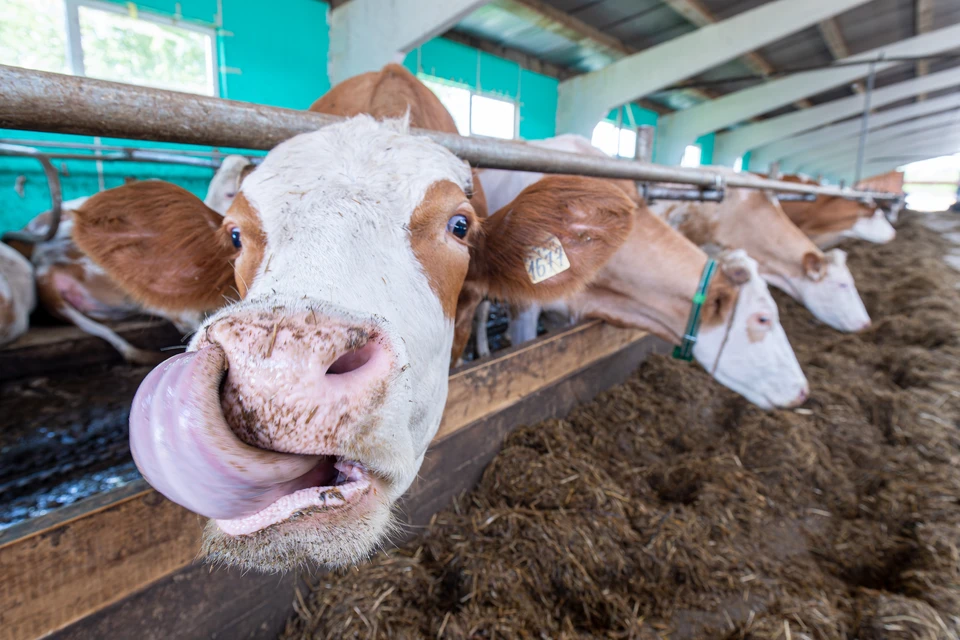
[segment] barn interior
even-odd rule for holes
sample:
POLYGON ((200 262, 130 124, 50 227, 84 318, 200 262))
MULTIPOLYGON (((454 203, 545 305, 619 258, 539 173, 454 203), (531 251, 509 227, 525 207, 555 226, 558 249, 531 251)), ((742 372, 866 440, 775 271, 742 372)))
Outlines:
MULTIPOLYGON (((960 185, 960 0, 329 0, 290 0, 275 7, 248 0, 0 0, 0 248, 16 250, 32 266, 30 328, 0 345, 0 638, 332 638, 337 637, 960 638, 959 377, 960 219, 954 219, 960 185), (145 478, 131 454, 131 410, 137 390, 155 367, 190 350, 195 328, 154 310, 117 284, 118 297, 95 299, 96 283, 107 271, 69 238, 85 199, 134 185, 170 183, 209 203, 226 197, 221 215, 282 140, 338 122, 339 115, 306 111, 343 81, 397 62, 437 97, 456 127, 429 138, 478 169, 633 180, 635 199, 677 229, 670 207, 715 208, 749 192, 786 204, 858 203, 897 231, 882 243, 849 233, 837 239, 871 325, 861 332, 838 332, 770 281, 774 313, 810 386, 796 405, 765 409, 718 381, 717 366, 682 361, 664 336, 605 315, 535 314, 529 343, 519 339, 517 306, 489 294, 461 357, 451 363, 442 417, 415 481, 395 508, 395 530, 368 559, 335 569, 311 563, 278 573, 223 566, 200 554, 205 517, 168 498, 145 478), (601 155, 581 157, 540 143, 569 134, 584 136, 601 155), (55 266, 76 279, 56 307, 42 283, 55 266)), ((735 214, 780 245, 745 204, 735 214)), ((0 260, 0 304, 8 293, 0 260)))

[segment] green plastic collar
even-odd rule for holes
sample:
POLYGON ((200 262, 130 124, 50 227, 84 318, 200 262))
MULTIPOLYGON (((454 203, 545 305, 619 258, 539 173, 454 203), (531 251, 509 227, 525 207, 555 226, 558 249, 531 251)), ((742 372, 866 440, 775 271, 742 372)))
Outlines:
POLYGON ((673 358, 690 362, 693 358, 693 348, 696 343, 702 316, 701 312, 709 285, 717 268, 717 262, 713 259, 708 259, 701 276, 698 288, 692 299, 693 304, 681 344, 673 349, 673 358))

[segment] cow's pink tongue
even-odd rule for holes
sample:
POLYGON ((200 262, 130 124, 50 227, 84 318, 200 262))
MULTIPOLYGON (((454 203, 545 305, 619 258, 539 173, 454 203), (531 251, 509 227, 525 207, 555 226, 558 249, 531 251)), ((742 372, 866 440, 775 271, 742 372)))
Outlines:
POLYGON ((219 390, 226 364, 224 353, 217 346, 208 346, 198 351, 180 354, 159 365, 142 382, 134 399, 130 420, 131 449, 137 467, 150 484, 169 499, 199 514, 215 519, 234 519, 254 514, 284 496, 304 488, 328 484, 325 480, 336 475, 332 458, 320 456, 304 456, 272 452, 252 447, 240 441, 228 426, 221 409, 219 390))

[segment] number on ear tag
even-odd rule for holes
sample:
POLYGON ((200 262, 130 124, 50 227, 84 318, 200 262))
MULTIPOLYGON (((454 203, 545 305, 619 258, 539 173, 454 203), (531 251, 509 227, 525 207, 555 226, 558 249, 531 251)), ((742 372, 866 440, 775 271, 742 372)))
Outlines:
POLYGON ((536 284, 555 276, 570 268, 570 263, 558 238, 551 234, 543 245, 531 248, 525 257, 526 270, 532 282, 536 284))

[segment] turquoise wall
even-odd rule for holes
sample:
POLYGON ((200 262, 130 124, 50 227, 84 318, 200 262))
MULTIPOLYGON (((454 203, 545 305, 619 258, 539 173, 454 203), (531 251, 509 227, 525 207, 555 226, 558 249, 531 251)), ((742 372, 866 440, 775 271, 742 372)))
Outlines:
POLYGON ((743 171, 750 171, 750 166, 751 156, 752 152, 748 151, 743 156, 742 168, 740 169, 743 171))
MULTIPOLYGON (((330 88, 326 59, 329 47, 328 5, 317 0, 288 0, 268 6, 256 0, 224 0, 223 28, 218 32, 217 44, 222 70, 220 81, 220 97, 303 110, 330 88)), ((522 139, 544 139, 555 135, 558 80, 524 69, 511 61, 441 38, 432 39, 406 56, 404 63, 411 71, 438 77, 488 95, 505 97, 517 102, 519 110, 519 134, 522 139)), ((50 206, 46 182, 35 161, 16 158, 0 158, 0 231, 22 227, 29 219, 50 206), (26 177, 23 198, 13 188, 18 176, 26 177)), ((125 176, 170 180, 203 197, 212 173, 209 169, 145 163, 104 163, 102 177, 105 189, 122 184, 125 176)), ((173 17, 179 4, 183 19, 213 27, 217 0, 139 0, 136 4, 139 11, 173 17)), ((55 163, 63 169, 62 182, 65 200, 94 193, 101 187, 95 163, 74 160, 55 163)), ((657 114, 632 104, 611 111, 606 119, 616 123, 619 117, 624 126, 657 125, 657 114)), ((0 130, 0 137, 87 142, 95 141, 90 137, 0 130)), ((697 139, 703 150, 702 163, 711 164, 713 160, 714 135, 697 139)), ((142 147, 179 148, 173 144, 101 139, 104 144, 132 144, 142 147)), ((122 0, 107 0, 126 6, 122 0)))
POLYGON ((409 53, 403 63, 412 73, 422 73, 462 85, 480 93, 507 98, 517 102, 519 114, 519 134, 522 139, 541 139, 554 136, 557 104, 557 80, 553 78, 522 69, 518 64, 478 50, 468 46, 440 38, 435 38, 409 53))
MULTIPOLYGON (((265 10, 264 3, 254 0, 224 0, 223 30, 216 37, 221 66, 228 70, 220 76, 220 97, 298 109, 306 108, 330 88, 326 65, 329 38, 327 18, 328 6, 316 0, 284 0, 281 10, 265 10)), ((34 216, 51 207, 46 181, 35 160, 8 157, 0 159, 0 232, 21 227, 34 216), (20 175, 26 178, 23 198, 16 193, 14 186, 20 175)), ((212 174, 210 169, 146 163, 103 163, 103 187, 110 188, 122 184, 125 176, 165 179, 176 183, 203 197, 212 174)), ((217 5, 215 0, 140 0, 136 4, 138 11, 173 17, 179 3, 183 19, 213 27, 217 5)), ((98 192, 99 180, 96 164, 88 161, 58 161, 54 165, 64 168, 61 179, 65 200, 98 192)), ((93 143, 92 137, 0 130, 0 137, 93 143)), ((105 139, 101 143, 177 149, 179 145, 105 139)), ((128 4, 117 0, 107 0, 122 5, 128 4)))
POLYGON ((701 147, 701 166, 706 165, 712 165, 713 163, 715 140, 715 134, 711 133, 700 137, 696 139, 695 143, 701 147))

